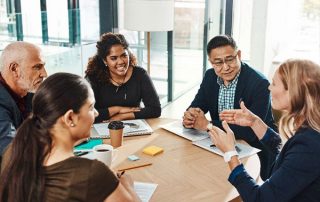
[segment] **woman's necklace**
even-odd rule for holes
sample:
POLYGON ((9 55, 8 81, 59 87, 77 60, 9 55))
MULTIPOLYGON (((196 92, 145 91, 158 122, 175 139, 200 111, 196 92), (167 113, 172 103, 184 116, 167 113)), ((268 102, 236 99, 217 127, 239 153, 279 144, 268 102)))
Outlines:
POLYGON ((125 77, 124 77, 122 82, 119 82, 115 81, 111 76, 110 78, 113 82, 117 84, 116 93, 117 93, 119 89, 125 82, 126 77, 127 73, 126 71, 125 77))

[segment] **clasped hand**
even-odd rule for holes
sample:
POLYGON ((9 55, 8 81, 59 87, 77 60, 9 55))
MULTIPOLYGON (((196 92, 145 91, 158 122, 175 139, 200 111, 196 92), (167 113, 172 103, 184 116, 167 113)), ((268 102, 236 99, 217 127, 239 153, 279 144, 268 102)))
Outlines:
POLYGON ((184 112, 183 121, 183 123, 184 127, 189 128, 193 128, 199 130, 206 130, 206 127, 209 122, 206 118, 204 112, 199 108, 189 108, 188 110, 184 112))

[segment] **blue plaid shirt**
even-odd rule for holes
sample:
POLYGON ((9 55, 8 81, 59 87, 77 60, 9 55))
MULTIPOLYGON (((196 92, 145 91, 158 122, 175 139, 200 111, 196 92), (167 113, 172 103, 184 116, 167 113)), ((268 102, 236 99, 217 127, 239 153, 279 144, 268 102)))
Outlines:
POLYGON ((218 113, 222 112, 224 110, 229 109, 233 109, 234 105, 234 101, 235 93, 239 76, 240 74, 240 70, 239 72, 231 83, 228 84, 230 85, 225 86, 223 80, 219 77, 217 77, 217 82, 220 87, 219 89, 218 104, 218 113))

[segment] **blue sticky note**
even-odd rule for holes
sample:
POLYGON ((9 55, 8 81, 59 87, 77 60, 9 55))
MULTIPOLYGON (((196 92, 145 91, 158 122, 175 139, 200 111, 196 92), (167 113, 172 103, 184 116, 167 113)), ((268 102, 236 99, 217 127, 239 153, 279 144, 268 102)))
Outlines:
POLYGON ((140 160, 139 159, 139 157, 135 155, 132 155, 128 156, 128 159, 132 161, 140 160))

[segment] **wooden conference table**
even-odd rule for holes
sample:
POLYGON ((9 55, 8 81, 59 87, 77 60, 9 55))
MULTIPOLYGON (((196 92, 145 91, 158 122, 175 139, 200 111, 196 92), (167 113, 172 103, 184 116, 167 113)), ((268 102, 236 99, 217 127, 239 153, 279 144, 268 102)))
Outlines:
MULTIPOLYGON (((201 201, 220 202, 232 200, 239 196, 237 191, 227 180, 230 173, 228 166, 224 161, 222 157, 207 151, 194 145, 189 141, 165 130, 159 126, 177 120, 171 119, 158 118, 146 120, 154 130, 153 135, 130 137, 125 137, 123 146, 119 147, 117 156, 112 165, 113 170, 133 164, 133 162, 128 160, 127 157, 132 154, 138 155, 140 159, 134 163, 139 164, 143 162, 151 162, 153 165, 144 167, 127 170, 126 173, 130 174, 135 181, 154 183, 159 184, 151 199, 151 202, 176 202, 201 201), (142 153, 143 147, 154 145, 164 148, 164 152, 153 157, 142 153)), ((241 160, 249 173, 255 180, 259 177, 260 164, 257 155, 252 156, 241 160)))

